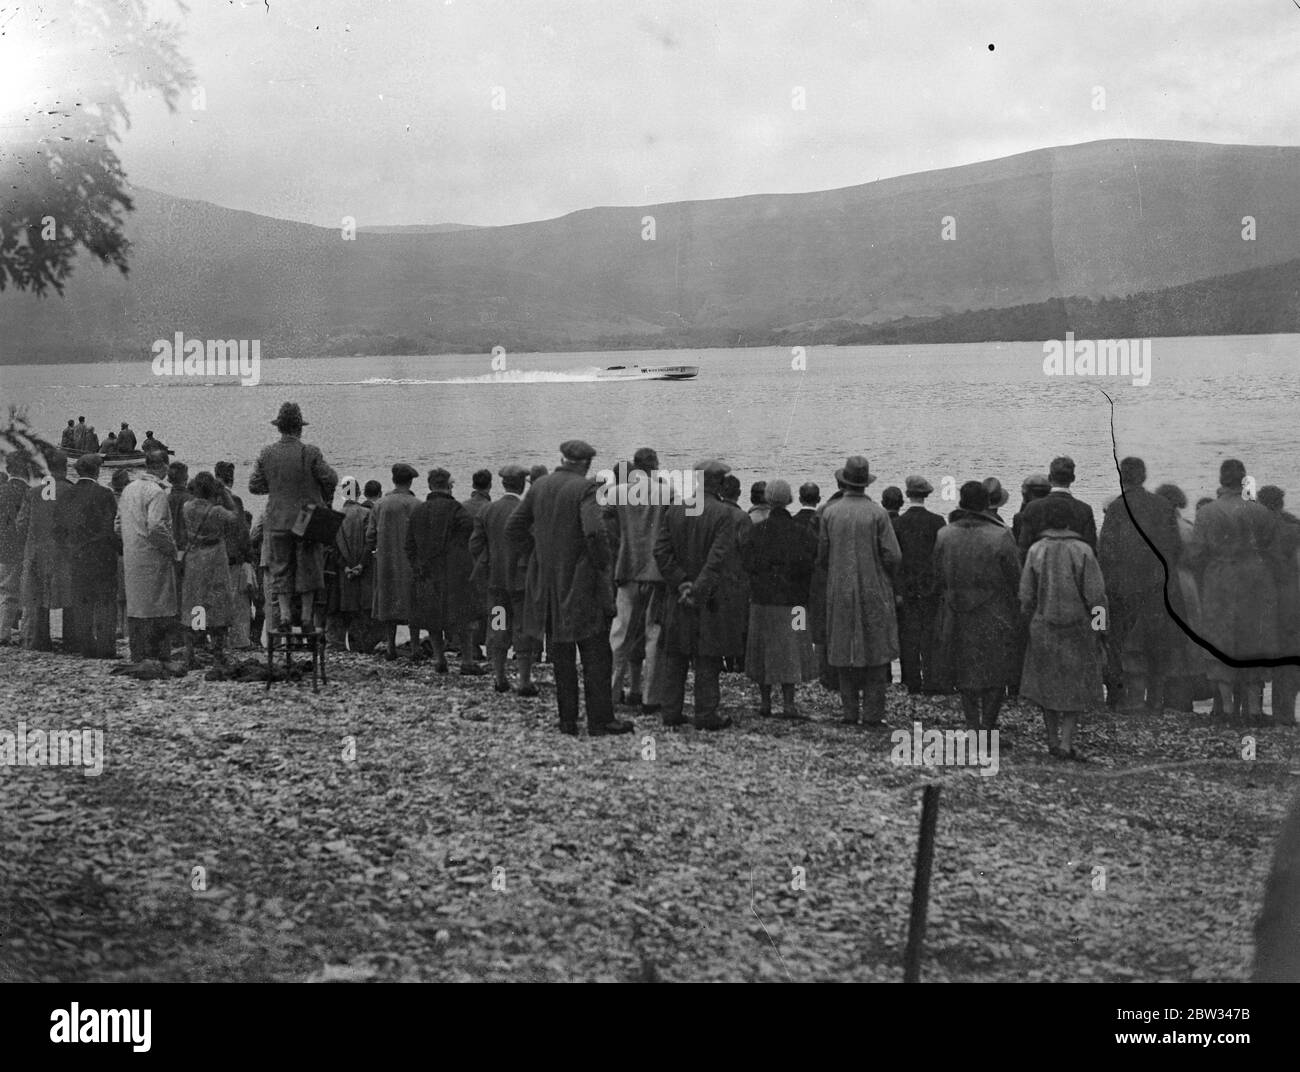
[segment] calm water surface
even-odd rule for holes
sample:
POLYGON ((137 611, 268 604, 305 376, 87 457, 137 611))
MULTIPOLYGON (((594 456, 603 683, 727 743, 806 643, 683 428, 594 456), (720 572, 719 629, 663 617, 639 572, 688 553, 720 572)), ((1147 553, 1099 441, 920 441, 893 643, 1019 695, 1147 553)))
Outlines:
POLYGON ((789 348, 562 354, 508 354, 506 372, 492 373, 490 355, 263 360, 259 386, 155 378, 148 363, 0 367, 0 397, 26 406, 38 427, 55 439, 67 418, 84 414, 102 436, 126 419, 140 435, 151 428, 196 472, 225 457, 235 461, 241 494, 258 449, 277 435, 269 423, 283 400, 299 401, 310 424, 305 434, 341 474, 381 480, 387 490, 393 461, 452 470, 460 497, 468 496, 471 471, 512 461, 555 467, 560 441, 580 436, 598 448, 597 467, 610 466, 643 444, 656 447, 664 467, 686 467, 703 456, 719 456, 732 465, 746 487, 754 479, 812 480, 833 491, 833 472, 852 452, 865 454, 878 477, 869 494, 920 472, 939 489, 942 481, 999 476, 1017 503, 1020 480, 1063 452, 1076 458, 1078 495, 1099 508, 1117 492, 1105 389, 1114 399, 1119 453, 1145 457, 1153 486, 1172 480, 1192 499, 1213 494, 1220 460, 1241 457, 1258 483, 1292 489, 1291 507, 1300 506, 1300 335, 1154 339, 1149 386, 1114 377, 1046 377, 1041 343, 807 348, 807 371, 795 371, 789 348), (700 378, 685 382, 601 382, 591 376, 597 366, 698 363, 700 378))

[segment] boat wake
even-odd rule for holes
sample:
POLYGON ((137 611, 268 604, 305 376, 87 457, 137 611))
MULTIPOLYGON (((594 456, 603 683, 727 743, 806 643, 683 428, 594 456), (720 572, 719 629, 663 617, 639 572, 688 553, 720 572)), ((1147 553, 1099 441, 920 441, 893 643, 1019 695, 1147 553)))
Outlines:
POLYGON ((519 383, 557 383, 596 382, 602 369, 595 367, 576 370, 560 371, 510 369, 474 376, 447 377, 434 379, 418 378, 397 378, 371 377, 363 380, 343 381, 323 381, 331 385, 364 386, 398 386, 466 384, 519 383))
MULTIPOLYGON (((254 386, 266 388, 287 388, 307 386, 337 386, 370 387, 475 384, 562 383, 594 382, 608 377, 600 375, 604 370, 596 367, 559 371, 510 369, 472 376, 456 376, 436 378, 394 378, 378 376, 351 380, 294 380, 286 381, 264 380, 254 386)), ((208 381, 198 378, 177 377, 173 378, 155 378, 139 383, 116 383, 97 385, 77 385, 78 389, 161 389, 231 387, 242 387, 238 379, 208 381)), ((66 390, 64 386, 54 385, 60 390, 66 390)))

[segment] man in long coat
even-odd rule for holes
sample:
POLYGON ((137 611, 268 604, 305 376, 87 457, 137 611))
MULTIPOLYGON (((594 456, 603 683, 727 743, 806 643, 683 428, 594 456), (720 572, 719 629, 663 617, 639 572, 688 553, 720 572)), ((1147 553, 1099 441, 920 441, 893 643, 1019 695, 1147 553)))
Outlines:
POLYGON ((405 546, 414 581, 411 627, 413 662, 421 658, 419 635, 423 628, 429 632, 438 672, 447 672, 443 634, 459 634, 460 649, 460 675, 479 676, 485 672, 478 660, 472 631, 482 615, 482 595, 469 578, 474 566, 468 545, 475 521, 464 505, 456 501, 452 494, 453 481, 447 469, 435 468, 428 473, 429 495, 410 515, 405 546))
POLYGON ((127 601, 128 638, 131 660, 137 663, 149 658, 170 659, 172 638, 177 626, 178 599, 175 563, 177 551, 172 533, 167 484, 168 462, 165 452, 154 451, 146 454, 146 471, 134 478, 123 491, 118 503, 117 527, 122 540, 124 576, 127 601))
POLYGON ((129 426, 128 422, 121 422, 121 430, 117 437, 117 447, 119 453, 128 454, 135 451, 137 443, 136 433, 129 426))
MULTIPOLYGON (((1272 511, 1278 523, 1278 552, 1275 558, 1275 577, 1278 594, 1277 635, 1277 655, 1281 657, 1300 657, 1300 519, 1284 509, 1284 491, 1277 486, 1269 485, 1258 489, 1258 501, 1272 511)), ((1294 725, 1297 695, 1300 690, 1300 667, 1292 665, 1273 668, 1272 687, 1272 718, 1287 726, 1294 725)))
POLYGON ((59 502, 67 543, 70 604, 64 613, 73 620, 71 632, 65 619, 65 650, 74 650, 87 657, 110 659, 116 656, 117 559, 120 540, 114 533, 118 502, 112 491, 98 482, 101 462, 99 454, 85 454, 77 458, 74 467, 78 477, 65 497, 59 502))
POLYGON ((967 729, 997 729, 997 720, 1006 685, 1019 678, 1019 603, 1020 562, 1015 540, 1007 526, 988 512, 988 490, 980 481, 969 481, 961 487, 959 508, 950 514, 950 523, 937 532, 932 563, 940 602, 931 679, 935 685, 960 690, 967 729))
POLYGON ((509 692, 510 686, 506 673, 506 658, 510 647, 514 648, 519 681, 515 689, 519 696, 536 697, 539 691, 531 678, 535 644, 522 629, 528 561, 510 542, 507 533, 508 522, 521 501, 528 475, 527 470, 516 464, 508 464, 499 469, 503 493, 476 517, 469 551, 476 561, 487 592, 487 645, 494 672, 494 687, 497 692, 509 692))
POLYGON ((250 477, 249 490, 254 495, 269 495, 264 517, 264 536, 272 590, 278 605, 281 631, 291 628, 293 596, 298 595, 302 629, 319 628, 323 623, 323 608, 315 605, 326 589, 324 569, 325 548, 321 543, 304 540, 292 531, 303 506, 326 507, 332 502, 339 475, 325 461, 319 447, 301 442, 302 430, 307 424, 297 403, 284 402, 272 424, 281 432, 280 440, 262 449, 250 477))
MULTIPOLYGON (((1245 465, 1234 458, 1221 464, 1218 498, 1197 511, 1191 550, 1192 567, 1200 572, 1202 636, 1226 655, 1241 660, 1272 657, 1276 649, 1277 591, 1274 572, 1277 564, 1278 524, 1272 513, 1260 503, 1242 498, 1245 465)), ((1207 675, 1218 691, 1224 712, 1243 711, 1248 721, 1262 720, 1262 690, 1272 670, 1259 667, 1235 668, 1211 658, 1207 675)))
MULTIPOLYGON (((419 473, 407 463, 397 463, 392 467, 393 487, 375 506, 367 521, 366 545, 375 559, 373 618, 384 625, 386 636, 385 659, 396 660, 396 634, 399 624, 411 622, 413 578, 410 561, 406 553, 406 540, 410 516, 420 504, 410 486, 419 473)), ((418 647, 418 635, 412 635, 412 648, 418 647)))
POLYGON ((1153 543, 1164 558, 1172 582, 1168 592, 1176 612, 1183 616, 1176 571, 1183 550, 1176 511, 1168 500, 1145 490, 1146 468, 1141 458, 1127 457, 1120 464, 1122 495, 1107 506, 1098 542, 1098 556, 1110 606, 1109 639, 1112 664, 1117 656, 1123 681, 1124 710, 1136 711, 1145 707, 1157 713, 1164 707, 1164 680, 1181 645, 1182 636, 1165 607, 1166 571, 1142 534, 1153 543))
POLYGON ((6 478, 0 482, 0 646, 9 645, 21 614, 21 585, 23 568, 24 546, 17 529, 17 519, 30 489, 26 479, 28 467, 24 459, 15 453, 5 459, 6 478))
POLYGON ((914 694, 935 690, 931 666, 935 621, 938 613, 939 599, 934 558, 937 534, 946 525, 942 517, 926 509, 924 500, 934 489, 923 476, 909 476, 905 482, 907 503, 892 522, 902 555, 897 616, 900 638, 900 659, 902 680, 909 693, 914 694))
POLYGON ((48 475, 29 490, 16 522, 17 534, 23 545, 23 568, 21 589, 24 646, 30 650, 52 651, 50 632, 50 611, 65 607, 64 622, 65 636, 76 633, 75 612, 69 607, 66 544, 66 534, 63 527, 64 514, 58 507, 59 500, 70 492, 72 485, 66 478, 67 457, 59 450, 48 457, 48 475))
POLYGON ((901 561, 901 552, 888 513, 865 495, 865 488, 873 481, 866 458, 853 455, 835 477, 845 487, 842 498, 827 505, 822 514, 818 559, 827 569, 827 627, 829 664, 838 671, 844 721, 855 725, 860 719, 860 697, 865 708, 865 726, 875 729, 884 729, 885 697, 892 660, 900 654, 895 607, 894 575, 901 561))
POLYGON ((745 513, 722 500, 720 492, 729 467, 715 460, 696 465, 695 502, 672 505, 665 515, 655 543, 655 558, 666 585, 666 607, 661 643, 664 672, 663 722, 666 727, 683 724, 686 677, 694 663, 694 723, 697 729, 720 730, 732 724, 730 717, 717 714, 720 701, 719 677, 725 657, 737 657, 743 649, 738 604, 725 598, 732 561, 741 562, 736 547, 738 525, 753 528, 745 513))
POLYGON ((597 498, 598 482, 586 477, 596 450, 581 440, 571 440, 561 444, 562 465, 534 483, 507 523, 507 536, 520 553, 529 552, 524 629, 536 641, 549 633, 554 666, 561 733, 576 735, 578 708, 577 655, 581 653, 589 736, 631 732, 633 723, 614 718, 610 692, 612 658, 607 630, 615 609, 608 543, 597 498))
POLYGON ((728 507, 734 527, 732 548, 723 564, 722 574, 718 589, 719 615, 715 626, 719 630, 718 645, 728 649, 723 662, 723 670, 744 673, 750 604, 749 579, 740 556, 740 545, 747 539, 754 522, 738 501, 742 486, 733 473, 723 477, 720 494, 723 503, 728 507), (727 633, 725 640, 721 633, 725 629, 727 633))

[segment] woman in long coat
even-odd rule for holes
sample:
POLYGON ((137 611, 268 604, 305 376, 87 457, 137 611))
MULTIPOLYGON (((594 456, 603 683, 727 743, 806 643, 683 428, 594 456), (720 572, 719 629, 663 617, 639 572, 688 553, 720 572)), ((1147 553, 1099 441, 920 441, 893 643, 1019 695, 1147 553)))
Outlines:
POLYGON ((749 576, 750 610, 745 672, 760 686, 762 716, 772 716, 772 685, 781 686, 784 718, 802 720, 795 703, 795 686, 818 676, 808 619, 809 589, 818 543, 810 528, 795 521, 786 508, 793 499, 788 482, 775 479, 767 484, 765 501, 770 509, 766 519, 755 524, 740 549, 741 560, 749 576))
POLYGON ((481 614, 481 604, 470 578, 474 563, 469 551, 469 539, 473 532, 473 516, 452 495, 452 479, 446 469, 436 468, 429 473, 430 494, 411 514, 406 537, 406 553, 414 579, 414 592, 411 616, 412 659, 420 659, 418 638, 421 629, 428 629, 439 673, 448 671, 444 650, 444 633, 460 632, 460 674, 481 676, 485 671, 476 658, 477 650, 473 640, 473 626, 481 614))
MULTIPOLYGON (((385 626, 387 637, 385 656, 390 661, 396 659, 396 633, 398 625, 410 621, 413 580, 410 562, 406 554, 406 537, 410 516, 419 504, 411 489, 411 483, 418 474, 414 468, 404 462, 392 467, 394 487, 381 498, 367 520, 366 547, 374 556, 374 594, 372 616, 385 626)), ((417 644, 412 644, 414 658, 417 644)))
POLYGON ((1020 667, 1018 591, 1021 571, 1018 549, 1010 529, 989 511, 989 492, 984 484, 972 480, 961 487, 959 508, 951 513, 949 524, 937 532, 933 562, 941 597, 932 664, 937 688, 960 690, 967 728, 995 730, 1005 686, 1018 681, 1020 667))
POLYGON ((227 489, 210 472, 201 472, 190 483, 191 496, 182 507, 187 539, 185 554, 181 604, 187 666, 193 667, 193 639, 196 632, 206 631, 211 639, 214 660, 218 665, 225 664, 225 638, 231 621, 232 599, 226 539, 238 524, 234 501, 227 489))
POLYGON ((1072 745, 1080 714, 1103 700, 1102 666, 1104 661, 1099 638, 1109 610, 1100 567, 1092 550, 1082 537, 1067 527, 1071 522, 1069 500, 1054 494, 1045 500, 1043 518, 1046 528, 1028 552, 1021 577, 1019 594, 1022 612, 1029 618, 1028 643, 1020 689, 1020 697, 1043 707, 1050 755, 1082 761, 1072 745))
POLYGON ((822 512, 818 559, 827 569, 827 631, 829 664, 838 670, 845 721, 852 724, 860 720, 860 695, 865 692, 866 726, 884 728, 885 696, 892 660, 900 654, 892 575, 901 562, 901 552, 888 512, 865 496, 865 488, 872 480, 866 459, 855 455, 835 477, 846 486, 843 497, 828 504, 822 512))

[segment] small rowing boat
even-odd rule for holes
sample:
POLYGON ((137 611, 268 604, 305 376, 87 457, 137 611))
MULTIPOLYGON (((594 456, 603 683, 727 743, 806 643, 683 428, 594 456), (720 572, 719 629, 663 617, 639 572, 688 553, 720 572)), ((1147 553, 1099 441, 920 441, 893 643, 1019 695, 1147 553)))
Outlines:
MULTIPOLYGON (((102 468, 108 469, 131 468, 143 468, 145 464, 145 456, 143 451, 133 451, 126 453, 117 453, 109 455, 104 455, 99 452, 103 458, 102 468)), ((72 461, 88 452, 72 448, 61 448, 62 452, 72 461)), ((168 450, 169 455, 174 452, 168 450)))

